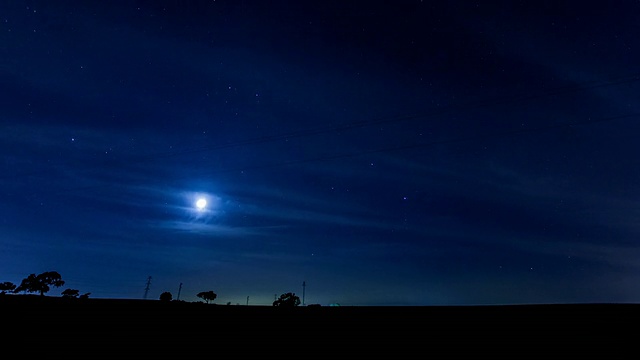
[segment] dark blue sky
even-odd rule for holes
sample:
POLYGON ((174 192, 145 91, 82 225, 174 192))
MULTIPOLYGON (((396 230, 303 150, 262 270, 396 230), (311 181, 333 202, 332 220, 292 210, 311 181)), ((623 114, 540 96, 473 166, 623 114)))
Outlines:
POLYGON ((640 301, 640 66, 640 4, 636 1, 596 2, 570 1, 321 1, 3 1, 0 8, 0 280, 17 284, 30 274, 57 270, 67 283, 49 296, 71 287, 96 298, 142 298, 150 275, 149 300, 167 291, 182 300, 197 301, 197 292, 213 290, 219 303, 271 305, 275 295, 293 291, 308 303, 354 305, 449 305, 640 301), (201 211, 194 204, 201 196, 209 202, 201 211))

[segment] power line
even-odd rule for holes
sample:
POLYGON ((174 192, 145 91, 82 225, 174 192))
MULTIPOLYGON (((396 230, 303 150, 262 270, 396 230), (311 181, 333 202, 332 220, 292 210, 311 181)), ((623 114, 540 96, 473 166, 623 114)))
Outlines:
POLYGON ((150 290, 151 278, 153 277, 149 276, 148 277, 144 293, 143 298, 143 299, 147 299, 148 291, 150 290))

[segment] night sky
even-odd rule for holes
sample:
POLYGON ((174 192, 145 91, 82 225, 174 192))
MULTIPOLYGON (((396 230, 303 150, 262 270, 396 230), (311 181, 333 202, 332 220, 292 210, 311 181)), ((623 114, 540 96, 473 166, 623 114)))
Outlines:
POLYGON ((214 290, 216 304, 271 305, 276 296, 292 291, 308 304, 367 306, 451 305, 616 302, 640 302, 640 3, 636 1, 213 1, 15 1, 0 3, 0 281, 18 284, 30 274, 57 270, 66 284, 47 293, 55 297, 68 287, 97 298, 158 299, 162 292, 171 292, 174 300, 197 301, 196 293, 214 290), (195 205, 200 197, 208 202, 203 209, 195 205))

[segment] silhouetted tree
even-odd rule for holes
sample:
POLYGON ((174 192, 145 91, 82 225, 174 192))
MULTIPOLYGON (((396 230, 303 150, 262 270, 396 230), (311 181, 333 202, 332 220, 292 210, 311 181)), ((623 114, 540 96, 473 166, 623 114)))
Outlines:
POLYGON ((289 293, 282 294, 278 299, 273 302, 273 306, 289 307, 293 307, 301 305, 300 304, 300 298, 293 293, 289 292, 289 293))
POLYGON ((212 302, 217 298, 217 294, 212 291, 209 291, 205 292, 201 292, 197 294, 197 298, 198 297, 204 300, 207 304, 211 301, 212 302))
POLYGON ((16 289, 16 285, 11 282, 2 282, 4 283, 0 283, 0 294, 5 294, 8 292, 12 292, 16 289))
POLYGON ((78 298, 79 294, 79 290, 73 289, 66 289, 61 293, 62 297, 69 298, 78 298))
POLYGON ((162 301, 166 301, 168 302, 172 300, 172 294, 170 292, 166 291, 161 294, 159 298, 162 301))
POLYGON ((85 299, 89 298, 89 297, 91 293, 86 293, 79 296, 80 299, 85 299))
POLYGON ((14 293, 25 292, 25 293, 30 292, 36 292, 39 290, 35 290, 36 276, 35 274, 30 274, 27 278, 23 279, 18 287, 14 289, 14 293))
POLYGON ((14 291, 16 293, 23 291, 26 293, 30 293, 39 292, 42 297, 49 291, 51 286, 58 287, 62 286, 66 283, 62 279, 60 273, 53 271, 47 271, 49 272, 44 272, 38 275, 30 274, 27 278, 23 279, 21 283, 14 291))

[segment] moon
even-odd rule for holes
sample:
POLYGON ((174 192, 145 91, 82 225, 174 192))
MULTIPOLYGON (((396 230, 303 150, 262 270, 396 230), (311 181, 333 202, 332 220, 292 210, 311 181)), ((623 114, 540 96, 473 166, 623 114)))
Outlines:
POLYGON ((196 202, 195 204, 196 206, 199 210, 203 210, 206 207, 207 203, 206 199, 203 198, 199 198, 196 202))

